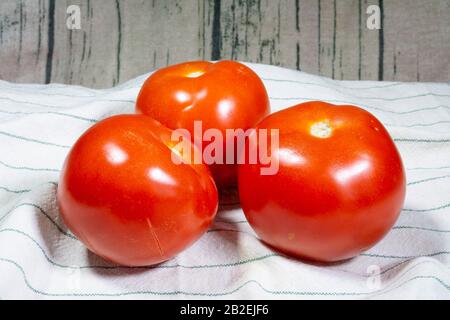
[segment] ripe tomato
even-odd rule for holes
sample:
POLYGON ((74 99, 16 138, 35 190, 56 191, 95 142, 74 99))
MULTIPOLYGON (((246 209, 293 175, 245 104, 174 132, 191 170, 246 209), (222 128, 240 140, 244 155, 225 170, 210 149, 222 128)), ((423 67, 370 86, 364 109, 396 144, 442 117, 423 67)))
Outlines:
MULTIPOLYGON (((230 61, 222 61, 215 63, 203 61, 196 61, 174 65, 158 70, 147 79, 142 87, 136 102, 136 111, 150 116, 171 129, 183 128, 188 129, 194 142, 194 121, 201 120, 203 131, 212 128, 220 130, 224 138, 226 136, 225 129, 248 129, 253 127, 270 112, 268 96, 261 80, 253 71, 241 63, 230 61)), ((223 164, 212 164, 210 168, 218 187, 231 187, 237 184, 236 160, 233 164, 226 164, 226 153, 237 144, 223 140, 223 164)), ((212 142, 203 141, 203 149, 212 142)))
POLYGON ((141 115, 119 115, 103 120, 92 127, 82 135, 72 148, 64 164, 58 188, 58 202, 61 216, 69 228, 90 250, 107 259, 122 265, 135 266, 152 265, 169 259, 191 244, 205 232, 213 219, 217 210, 218 202, 217 190, 207 167, 203 164, 189 165, 184 162, 178 165, 173 162, 170 138, 171 131, 149 117, 141 115))
MULTIPOLYGON (((402 162, 395 145, 383 125, 371 114, 355 106, 337 106, 322 102, 308 102, 272 114, 258 125, 257 129, 279 129, 279 148, 270 151, 272 161, 278 161, 279 169, 275 175, 261 175, 262 163, 240 165, 238 173, 240 201, 247 219, 262 240, 272 246, 288 254, 303 258, 328 262, 350 258, 369 248, 379 241, 393 226, 401 210, 405 195, 405 176, 402 162)), ((257 148, 259 143, 249 138, 246 150, 257 148)))

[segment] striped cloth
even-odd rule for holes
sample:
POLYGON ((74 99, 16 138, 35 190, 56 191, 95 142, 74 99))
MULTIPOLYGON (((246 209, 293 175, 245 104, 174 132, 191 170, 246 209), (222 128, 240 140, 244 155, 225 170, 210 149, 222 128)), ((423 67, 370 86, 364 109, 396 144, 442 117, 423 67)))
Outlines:
POLYGON ((295 71, 264 65, 249 65, 262 77, 270 95, 273 111, 308 100, 322 100, 340 104, 356 104, 373 113, 386 125, 401 152, 407 171, 408 186, 406 203, 396 226, 378 245, 358 257, 342 263, 330 265, 309 264, 279 255, 260 243, 238 207, 221 208, 210 230, 190 248, 166 263, 150 268, 129 268, 112 265, 92 254, 68 231, 59 217, 55 197, 60 169, 70 147, 83 132, 98 120, 119 113, 131 113, 140 86, 148 74, 111 89, 99 90, 57 84, 45 85, 14 84, 0 80, 0 298, 195 298, 259 298, 263 299, 336 298, 450 298, 450 125, 450 84, 336 81, 295 71))

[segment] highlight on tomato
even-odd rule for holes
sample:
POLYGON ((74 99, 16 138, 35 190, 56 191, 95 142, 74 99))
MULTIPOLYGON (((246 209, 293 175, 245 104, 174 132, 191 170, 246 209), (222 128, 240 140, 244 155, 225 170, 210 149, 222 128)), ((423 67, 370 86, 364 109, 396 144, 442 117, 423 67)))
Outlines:
MULTIPOLYGON (((306 259, 329 262, 351 258, 368 249, 382 239, 395 223, 404 203, 406 183, 404 169, 400 155, 393 141, 384 126, 370 113, 356 106, 343 105, 337 106, 328 103, 315 101, 300 104, 272 114, 259 123, 253 134, 257 135, 260 129, 279 129, 279 146, 270 150, 271 161, 276 161, 278 170, 275 174, 262 174, 261 169, 268 165, 258 162, 239 165, 238 174, 239 195, 242 207, 249 222, 262 241, 287 254, 306 259)), ((248 139, 246 148, 250 150, 258 148, 258 139, 248 139)))
MULTIPOLYGON (((141 89, 136 102, 136 112, 150 116, 164 125, 172 129, 184 128, 190 132, 193 141, 200 141, 196 146, 203 149, 213 142, 195 136, 194 127, 194 121, 201 121, 204 130, 217 129, 225 138, 227 129, 239 129, 246 130, 253 127, 270 113, 269 99, 263 83, 259 77, 251 69, 240 63, 231 61, 220 61, 215 63, 203 61, 193 61, 170 66, 156 71, 146 80, 141 89)), ((222 160, 209 166, 219 189, 224 188, 231 188, 237 185, 237 167, 236 162, 230 163, 226 161, 226 154, 232 151, 236 161, 237 151, 236 143, 224 140, 222 160)))
POLYGON ((61 216, 69 228, 91 251, 108 260, 122 265, 133 266, 143 266, 156 264, 168 260, 196 241, 207 229, 217 212, 218 202, 217 189, 207 166, 186 161, 173 162, 173 157, 184 157, 172 151, 171 130, 149 117, 142 115, 117 115, 99 122, 85 132, 74 145, 67 157, 62 171, 57 196, 61 216))

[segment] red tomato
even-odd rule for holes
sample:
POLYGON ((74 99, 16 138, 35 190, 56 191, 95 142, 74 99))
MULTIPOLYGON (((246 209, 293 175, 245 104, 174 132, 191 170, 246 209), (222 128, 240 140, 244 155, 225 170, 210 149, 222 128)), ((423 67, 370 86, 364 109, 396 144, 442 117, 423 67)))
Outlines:
POLYGON ((99 122, 82 135, 72 148, 65 162, 58 187, 58 200, 61 216, 69 228, 90 250, 103 257, 121 265, 136 266, 152 265, 169 259, 191 244, 205 232, 217 212, 218 200, 217 190, 207 167, 203 164, 193 165, 182 163, 178 165, 173 162, 170 138, 171 131, 149 117, 141 115, 121 115, 109 118, 99 122))
MULTIPOLYGON (((303 258, 329 262, 350 258, 373 246, 391 229, 400 213, 405 198, 405 176, 402 162, 395 145, 383 125, 371 114, 355 106, 337 106, 322 102, 308 102, 272 114, 258 125, 257 129, 279 129, 279 148, 269 151, 273 161, 278 161, 279 169, 275 175, 261 175, 262 163, 240 165, 238 174, 241 205, 249 222, 262 240, 272 246, 288 254, 303 258)), ((258 148, 258 143, 249 139, 246 148, 258 148)))
MULTIPOLYGON (((150 116, 171 129, 182 128, 188 129, 194 140, 194 121, 201 120, 203 131, 212 128, 219 129, 225 138, 225 129, 248 129, 253 127, 270 112, 269 100, 264 86, 259 77, 250 69, 241 63, 230 61, 222 61, 215 63, 199 61, 178 64, 156 71, 145 82, 139 94, 136 104, 136 111, 150 116)), ((233 141, 228 141, 228 146, 224 138, 223 149, 223 164, 212 164, 210 168, 218 187, 231 187, 237 184, 236 160, 233 164, 225 164, 226 152, 230 152, 233 141)), ((203 142, 203 150, 207 145, 212 142, 203 142)))

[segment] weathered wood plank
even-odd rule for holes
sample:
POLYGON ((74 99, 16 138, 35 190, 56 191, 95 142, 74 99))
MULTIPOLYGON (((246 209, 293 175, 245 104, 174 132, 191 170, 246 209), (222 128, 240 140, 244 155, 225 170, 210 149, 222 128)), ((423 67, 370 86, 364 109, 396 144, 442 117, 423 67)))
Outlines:
POLYGON ((296 30, 299 35, 296 39, 296 47, 295 68, 311 73, 318 74, 320 64, 319 53, 321 49, 320 42, 319 15, 319 4, 317 0, 309 0, 305 1, 296 1, 295 12, 296 10, 296 30), (300 54, 297 56, 297 51, 300 54))
POLYGON ((0 4, 0 78, 23 82, 45 82, 45 58, 47 50, 47 26, 46 19, 48 11, 48 1, 41 0, 27 1, 4 0, 0 4))
POLYGON ((187 59, 210 59, 204 54, 205 50, 198 50, 205 47, 204 34, 208 21, 205 21, 205 25, 199 23, 203 18, 204 14, 203 10, 210 8, 198 1, 179 1, 141 1, 137 4, 131 1, 119 1, 121 13, 122 37, 120 55, 120 76, 119 81, 125 80, 161 66, 181 62, 187 59))
POLYGON ((425 1, 417 0, 396 1, 392 0, 199 0, 136 0, 132 1, 116 0, 1 0, 0 8, 0 78, 20 82, 56 82, 80 84, 92 87, 109 87, 156 68, 178 62, 197 59, 230 59, 271 64, 341 79, 427 81, 450 81, 450 2, 446 0, 425 1), (381 7, 383 28, 379 30, 368 30, 366 9, 372 3, 381 7), (66 25, 68 5, 79 5, 81 14, 81 30, 69 30, 66 25))
POLYGON ((334 17, 335 22, 334 27, 335 32, 334 41, 334 53, 332 77, 338 79, 358 79, 359 75, 359 71, 362 66, 359 63, 359 55, 360 51, 359 44, 359 36, 348 37, 349 34, 358 35, 360 30, 359 17, 359 0, 348 0, 344 2, 335 0, 336 6, 334 17), (348 68, 347 66, 352 66, 352 68, 348 68))
POLYGON ((55 1, 55 12, 53 17, 49 17, 49 21, 54 18, 54 47, 51 62, 51 82, 83 84, 94 87, 100 87, 111 86, 118 83, 120 75, 119 69, 120 63, 118 58, 120 31, 119 21, 120 11, 116 1, 89 1, 79 0, 73 1, 63 0, 55 1), (67 16, 66 12, 68 5, 79 5, 81 10, 81 30, 69 30, 66 25, 67 16))
MULTIPOLYGON (((220 58, 228 58, 232 59, 279 65, 281 60, 280 44, 281 30, 281 5, 279 1, 270 1, 266 0, 254 1, 244 1, 229 0, 225 1, 221 1, 221 12, 220 21, 222 38, 220 58)), ((219 1, 215 1, 216 5, 219 1)))
POLYGON ((380 0, 360 0, 358 4, 358 10, 361 14, 358 14, 358 24, 359 28, 358 33, 358 47, 360 48, 360 52, 358 55, 358 79, 365 80, 381 80, 379 66, 380 68, 380 34, 381 30, 371 29, 367 28, 367 20, 369 17, 367 14, 367 8, 371 5, 380 5, 380 0))
POLYGON ((384 51, 385 56, 384 67, 385 79, 393 79, 403 81, 450 81, 450 1, 426 1, 407 0, 403 1, 385 1, 385 9, 384 32, 385 36, 384 51))

